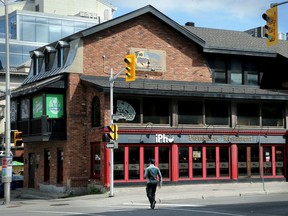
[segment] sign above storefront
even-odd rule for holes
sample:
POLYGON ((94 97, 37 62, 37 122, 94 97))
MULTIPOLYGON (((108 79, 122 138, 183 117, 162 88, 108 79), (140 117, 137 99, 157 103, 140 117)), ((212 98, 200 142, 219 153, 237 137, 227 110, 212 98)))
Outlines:
POLYGON ((177 135, 173 134, 132 134, 126 135, 128 134, 119 134, 118 143, 157 143, 159 144, 164 143, 187 143, 191 144, 196 143, 206 143, 217 144, 226 143, 245 144, 272 143, 285 144, 286 142, 285 137, 281 136, 254 136, 250 136, 218 135, 185 135, 181 134, 177 135))
POLYGON ((156 134, 156 137, 155 142, 158 143, 173 143, 174 141, 174 137, 170 135, 160 134, 156 134))

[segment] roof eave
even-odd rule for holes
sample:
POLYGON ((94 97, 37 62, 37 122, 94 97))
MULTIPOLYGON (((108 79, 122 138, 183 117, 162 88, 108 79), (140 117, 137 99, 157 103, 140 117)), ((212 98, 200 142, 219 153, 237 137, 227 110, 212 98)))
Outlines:
POLYGON ((212 47, 214 48, 208 47, 204 47, 203 50, 203 52, 208 53, 212 53, 227 54, 240 55, 251 56, 264 57, 268 57, 275 58, 277 57, 277 53, 273 52, 273 53, 257 51, 247 50, 241 50, 222 48, 212 47))

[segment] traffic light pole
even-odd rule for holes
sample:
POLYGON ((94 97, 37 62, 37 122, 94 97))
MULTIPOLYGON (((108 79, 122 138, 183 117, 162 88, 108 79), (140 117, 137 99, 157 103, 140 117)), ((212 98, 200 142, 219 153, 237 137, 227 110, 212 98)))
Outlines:
MULTIPOLYGON (((113 119, 113 106, 114 108, 113 101, 113 94, 114 82, 117 77, 126 70, 124 69, 119 72, 113 77, 113 72, 112 67, 110 71, 110 76, 109 80, 110 84, 110 122, 111 126, 114 122, 113 119)), ((109 197, 113 197, 114 195, 114 147, 112 148, 110 148, 110 190, 109 197)))
MULTIPOLYGON (((114 148, 110 148, 110 192, 109 196, 112 197, 114 196, 114 148)), ((110 80, 109 78, 110 86, 110 124, 113 124, 113 92, 114 82, 113 75, 113 71, 111 68, 110 75, 110 80)))
POLYGON ((284 4, 288 3, 288 1, 283 1, 285 2, 275 3, 271 3, 270 7, 272 7, 270 8, 274 7, 284 4))

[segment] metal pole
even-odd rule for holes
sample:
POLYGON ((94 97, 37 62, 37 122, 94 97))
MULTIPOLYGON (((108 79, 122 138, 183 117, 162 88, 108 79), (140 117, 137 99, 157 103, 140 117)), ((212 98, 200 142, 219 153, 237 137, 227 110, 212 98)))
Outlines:
MULTIPOLYGON (((114 148, 110 148, 110 192, 109 196, 112 197, 114 196, 114 163, 114 148)), ((113 74, 113 70, 111 67, 110 74, 110 80, 109 78, 110 84, 110 124, 113 124, 113 91, 114 81, 113 74)))
POLYGON ((275 3, 271 3, 270 8, 274 7, 288 3, 288 1, 283 1, 285 2, 275 3))
POLYGON ((259 147, 259 164, 260 172, 260 176, 262 179, 262 181, 263 191, 267 191, 265 190, 264 175, 264 165, 263 151, 261 151, 261 147, 260 134, 259 136, 259 143, 258 141, 259 147), (262 165, 263 163, 263 166, 260 165, 262 165))
MULTIPOLYGON (((6 74, 5 78, 6 82, 6 105, 5 128, 5 155, 6 161, 10 156, 11 147, 10 144, 11 133, 10 116, 10 62, 9 55, 10 57, 9 48, 9 35, 8 14, 8 5, 7 0, 5 0, 4 4, 5 6, 5 29, 6 29, 5 33, 6 53, 6 74)), ((10 188, 12 177, 12 168, 8 163, 7 174, 6 172, 7 178, 6 182, 5 180, 4 191, 4 203, 9 205, 10 201, 10 188)))

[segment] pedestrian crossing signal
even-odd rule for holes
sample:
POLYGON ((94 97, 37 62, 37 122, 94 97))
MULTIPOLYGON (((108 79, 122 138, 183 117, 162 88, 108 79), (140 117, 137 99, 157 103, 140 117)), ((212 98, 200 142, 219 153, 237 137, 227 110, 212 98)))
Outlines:
POLYGON ((118 138, 118 125, 116 124, 112 124, 108 126, 109 132, 109 138, 116 141, 118 138))

